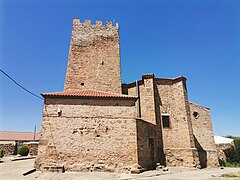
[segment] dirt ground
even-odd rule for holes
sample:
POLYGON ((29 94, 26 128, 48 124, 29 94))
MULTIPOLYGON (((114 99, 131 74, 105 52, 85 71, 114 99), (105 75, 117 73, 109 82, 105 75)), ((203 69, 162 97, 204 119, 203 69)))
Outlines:
POLYGON ((27 159, 29 160, 11 161, 5 161, 4 163, 0 163, 0 180, 14 180, 25 179, 30 180, 34 179, 39 180, 79 180, 77 179, 84 180, 110 180, 114 179, 129 180, 139 179, 146 180, 144 179, 159 180, 179 180, 194 179, 203 180, 230 179, 226 178, 220 177, 221 174, 232 172, 240 172, 240 168, 226 168, 222 169, 218 168, 214 169, 204 169, 198 170, 200 169, 174 168, 169 168, 169 170, 165 172, 161 170, 147 171, 140 174, 121 174, 117 173, 97 172, 76 172, 54 173, 42 173, 37 171, 29 175, 23 176, 23 174, 33 168, 34 159, 27 159))

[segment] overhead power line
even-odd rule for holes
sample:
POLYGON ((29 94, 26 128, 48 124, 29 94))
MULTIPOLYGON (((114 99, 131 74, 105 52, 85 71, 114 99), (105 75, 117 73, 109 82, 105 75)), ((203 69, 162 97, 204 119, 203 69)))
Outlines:
POLYGON ((21 88, 30 94, 42 100, 45 100, 43 98, 36 94, 27 89, 17 82, 5 72, 1 69, 0 70, 1 72, 12 81, 21 88))

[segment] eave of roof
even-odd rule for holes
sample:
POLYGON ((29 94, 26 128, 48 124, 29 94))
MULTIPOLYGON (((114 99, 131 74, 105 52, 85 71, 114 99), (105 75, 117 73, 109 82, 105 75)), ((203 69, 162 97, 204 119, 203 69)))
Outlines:
POLYGON ((69 97, 76 98, 80 97, 87 98, 117 98, 121 99, 122 98, 133 99, 137 99, 137 97, 136 96, 132 96, 121 94, 120 94, 109 92, 94 90, 86 89, 82 89, 84 90, 72 91, 55 92, 43 93, 41 94, 44 98, 49 97, 69 97))

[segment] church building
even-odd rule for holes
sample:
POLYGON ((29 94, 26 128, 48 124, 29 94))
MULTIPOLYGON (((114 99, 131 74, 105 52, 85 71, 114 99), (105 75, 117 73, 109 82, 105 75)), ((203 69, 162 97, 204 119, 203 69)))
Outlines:
POLYGON ((119 28, 118 23, 114 24, 107 22, 104 26, 100 20, 93 25, 89 19, 82 23, 77 17, 73 22, 65 85, 63 92, 55 92, 43 93, 44 103, 38 153, 35 166, 38 170, 45 171, 98 171, 139 173, 145 170, 156 168, 156 165, 191 167, 202 168, 218 166, 218 158, 213 136, 212 126, 210 116, 210 109, 193 103, 189 102, 185 77, 167 78, 159 78, 151 74, 143 74, 140 80, 126 84, 122 84, 121 80, 119 34, 119 28))

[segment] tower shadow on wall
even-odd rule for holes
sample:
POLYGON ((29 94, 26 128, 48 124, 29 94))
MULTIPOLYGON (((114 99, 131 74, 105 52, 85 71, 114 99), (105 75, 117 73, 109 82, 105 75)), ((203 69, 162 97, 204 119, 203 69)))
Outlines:
POLYGON ((194 142, 197 149, 199 160, 201 168, 206 168, 207 166, 207 153, 200 144, 195 135, 194 136, 194 142))

